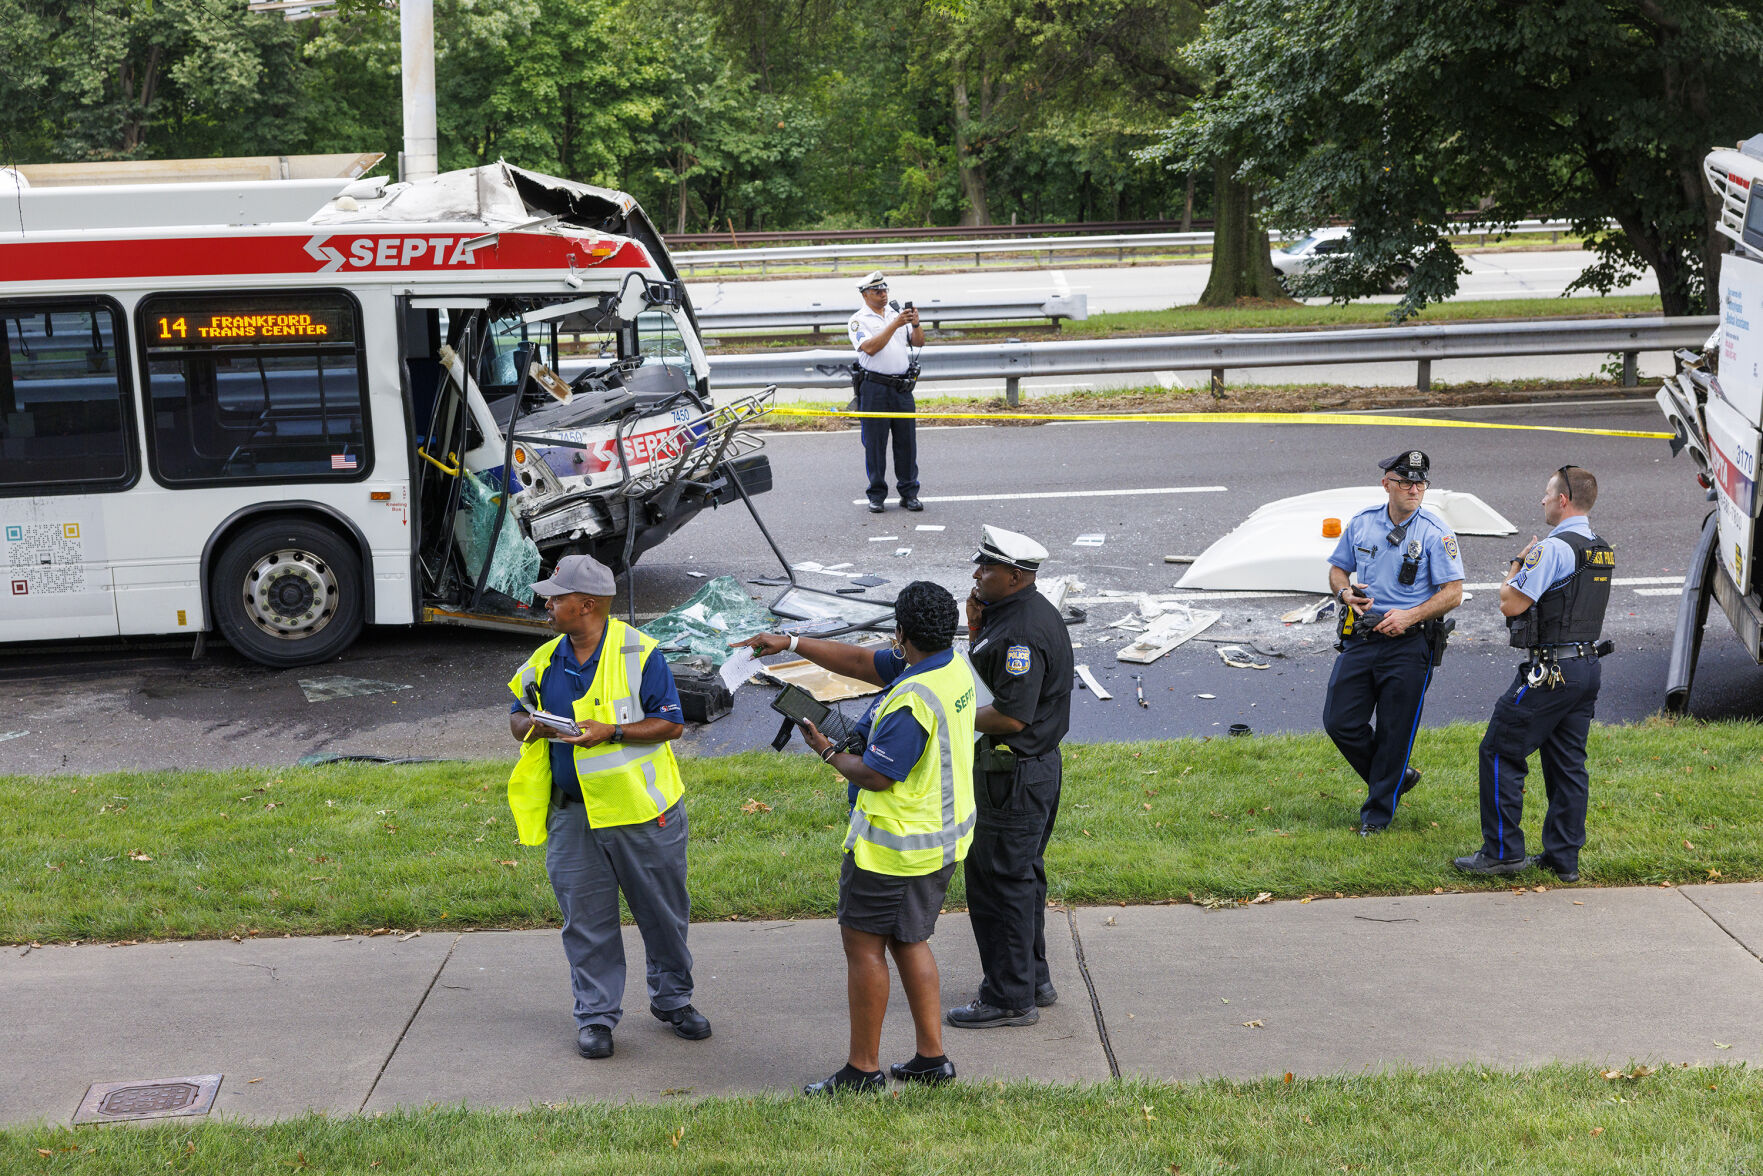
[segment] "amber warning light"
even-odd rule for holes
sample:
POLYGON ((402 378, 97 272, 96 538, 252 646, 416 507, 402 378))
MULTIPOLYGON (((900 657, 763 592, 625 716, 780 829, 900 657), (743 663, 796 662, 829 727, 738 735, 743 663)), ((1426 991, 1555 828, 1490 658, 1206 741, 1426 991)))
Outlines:
POLYGON ((1325 518, 1322 523, 1322 537, 1327 538, 1338 538, 1342 530, 1341 520, 1337 518, 1325 518))
POLYGON ((308 339, 325 339, 331 336, 331 326, 308 313, 275 313, 233 314, 216 314, 165 316, 155 320, 157 340, 175 342, 233 340, 282 341, 308 339))

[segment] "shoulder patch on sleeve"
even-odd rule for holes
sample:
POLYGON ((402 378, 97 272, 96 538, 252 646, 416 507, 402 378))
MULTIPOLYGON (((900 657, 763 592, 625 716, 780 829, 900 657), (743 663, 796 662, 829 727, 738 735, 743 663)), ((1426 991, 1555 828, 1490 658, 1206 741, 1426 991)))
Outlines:
POLYGON ((1542 545, 1538 544, 1526 557, 1523 563, 1523 568, 1528 569, 1533 568, 1539 560, 1542 553, 1542 545))
POLYGON ((1461 559, 1457 542, 1455 536, 1451 534, 1446 534, 1442 540, 1443 548, 1451 560, 1458 561, 1461 559))
POLYGON ((1014 676, 1020 676, 1026 674, 1031 666, 1031 653, 1028 645, 1012 645, 1006 650, 1005 671, 1014 676))

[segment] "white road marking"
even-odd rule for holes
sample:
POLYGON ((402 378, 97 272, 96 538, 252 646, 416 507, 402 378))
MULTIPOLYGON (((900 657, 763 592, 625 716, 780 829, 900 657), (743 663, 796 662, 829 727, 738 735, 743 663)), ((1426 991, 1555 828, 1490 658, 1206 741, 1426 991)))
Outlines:
MULTIPOLYGON (((1028 500, 1149 495, 1226 492, 1227 486, 1198 486, 1194 487, 1177 487, 1020 493, 940 496, 921 496, 921 501, 931 503, 1028 500)), ((850 500, 852 505, 864 505, 865 499, 850 500)))

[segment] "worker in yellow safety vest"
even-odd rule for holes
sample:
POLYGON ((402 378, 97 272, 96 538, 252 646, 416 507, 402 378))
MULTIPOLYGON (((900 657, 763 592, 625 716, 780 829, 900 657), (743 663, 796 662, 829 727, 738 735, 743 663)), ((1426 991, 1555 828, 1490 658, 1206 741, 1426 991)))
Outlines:
POLYGON ((889 1069, 897 1081, 936 1084, 955 1078, 955 1067, 943 1053, 939 971, 929 943, 951 876, 972 842, 975 816, 972 773, 976 684, 968 663, 951 648, 960 615, 952 594, 937 584, 916 580, 901 591, 895 603, 896 632, 892 648, 878 652, 835 641, 763 634, 742 643, 765 655, 789 649, 830 670, 886 688, 857 729, 862 742, 852 751, 837 746, 811 723, 802 724, 808 747, 860 789, 849 820, 839 886, 838 917, 847 964, 850 1008, 850 1051, 845 1067, 803 1090, 809 1095, 881 1090, 887 1085, 879 1063, 880 1035, 889 992, 888 954, 897 965, 916 1029, 916 1056, 889 1069))
POLYGON ((616 582, 609 568, 588 556, 563 557, 549 578, 532 586, 545 599, 550 625, 560 635, 537 649, 508 684, 514 696, 509 729, 523 745, 507 788, 520 843, 546 846, 546 868, 563 916, 562 941, 571 972, 578 1051, 589 1059, 613 1054, 612 1031, 621 1019, 626 967, 620 923, 621 890, 646 944, 649 1011, 681 1037, 697 1041, 712 1036, 710 1022, 693 1007, 692 957, 687 945, 690 905, 687 889, 687 823, 679 768, 668 742, 684 733, 677 687, 655 640, 609 615, 616 582))

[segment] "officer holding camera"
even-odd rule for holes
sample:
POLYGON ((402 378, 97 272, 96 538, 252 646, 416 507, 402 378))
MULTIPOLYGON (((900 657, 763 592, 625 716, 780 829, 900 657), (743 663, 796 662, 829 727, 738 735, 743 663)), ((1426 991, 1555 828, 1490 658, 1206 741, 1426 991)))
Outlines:
MULTIPOLYGON (((914 388, 919 370, 910 349, 925 345, 918 314, 910 301, 903 308, 888 299, 888 284, 881 271, 873 271, 858 286, 865 305, 848 322, 848 333, 855 351, 854 382, 858 412, 915 414, 914 388)), ((909 511, 921 511, 917 465, 915 420, 909 417, 863 418, 860 426, 868 483, 866 493, 870 513, 883 513, 887 494, 887 456, 891 439, 896 482, 902 507, 909 511)))
POLYGON ((1367 797, 1361 809, 1359 835, 1380 833, 1391 821, 1401 795, 1417 784, 1421 773, 1407 765, 1433 669, 1441 658, 1448 625, 1442 618, 1461 603, 1464 572, 1456 537, 1438 516, 1422 508, 1431 463, 1426 453, 1414 449, 1380 462, 1387 501, 1359 513, 1348 522, 1330 559, 1329 580, 1341 611, 1341 650, 1331 674, 1323 720, 1330 737, 1367 786, 1367 797))

